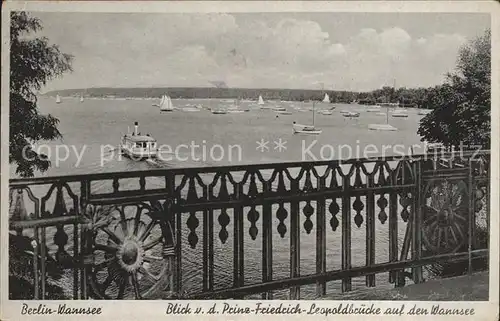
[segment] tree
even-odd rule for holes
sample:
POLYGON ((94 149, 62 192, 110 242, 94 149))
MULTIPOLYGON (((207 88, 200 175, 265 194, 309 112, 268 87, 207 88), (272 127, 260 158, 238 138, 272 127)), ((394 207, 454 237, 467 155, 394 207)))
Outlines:
POLYGON ((36 94, 48 81, 60 76, 67 71, 71 71, 72 56, 61 52, 57 45, 50 44, 46 37, 27 37, 30 33, 34 33, 42 29, 40 20, 29 15, 25 12, 11 12, 10 45, 10 120, 9 163, 17 164, 16 173, 24 177, 35 175, 33 170, 45 171, 49 168, 50 162, 45 155, 37 153, 31 146, 41 140, 53 140, 62 137, 57 128, 58 120, 50 115, 41 115, 38 111, 36 94))
POLYGON ((460 48, 455 72, 448 74, 446 83, 433 89, 425 102, 432 105, 439 104, 434 111, 422 119, 417 133, 430 142, 438 142, 450 146, 459 146, 463 145, 480 146, 485 149, 489 149, 490 145, 491 79, 491 31, 487 30, 483 35, 460 48))
MULTIPOLYGON (((43 171, 47 170, 50 164, 45 155, 37 154, 32 147, 39 140, 51 140, 62 137, 57 128, 58 120, 50 115, 40 115, 38 111, 36 94, 46 82, 71 70, 71 56, 60 52, 59 48, 55 45, 50 45, 47 38, 28 36, 30 33, 34 33, 42 28, 40 21, 24 12, 11 12, 10 47, 10 116, 9 163, 17 164, 16 173, 22 176, 33 176, 35 170, 43 171)), ((9 234, 9 298, 14 299, 32 299, 34 294, 33 289, 34 279, 32 273, 34 260, 30 243, 30 238, 20 235, 9 234)), ((58 286, 48 283, 46 290, 49 298, 63 298, 63 290, 58 286)), ((57 266, 47 259, 47 273, 55 279, 59 278, 62 273, 57 266)))

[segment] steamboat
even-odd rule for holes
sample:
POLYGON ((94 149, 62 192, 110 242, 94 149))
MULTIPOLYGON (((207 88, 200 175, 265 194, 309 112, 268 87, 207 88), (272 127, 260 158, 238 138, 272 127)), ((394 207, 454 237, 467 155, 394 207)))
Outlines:
POLYGON ((145 159, 156 158, 158 153, 157 141, 153 137, 148 134, 142 135, 138 131, 138 122, 135 122, 134 127, 134 131, 131 133, 129 132, 123 136, 121 140, 120 149, 122 154, 134 159, 145 159))

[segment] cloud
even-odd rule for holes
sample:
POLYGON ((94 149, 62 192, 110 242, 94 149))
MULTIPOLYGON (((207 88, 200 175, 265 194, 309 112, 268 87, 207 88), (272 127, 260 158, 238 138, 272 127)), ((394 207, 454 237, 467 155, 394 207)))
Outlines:
POLYGON ((219 66, 226 70, 224 79, 232 86, 258 86, 281 87, 287 86, 296 87, 305 86, 310 88, 312 84, 305 84, 307 75, 324 71, 330 69, 337 58, 345 54, 345 49, 343 45, 338 43, 332 43, 329 38, 329 34, 323 30, 317 22, 292 19, 284 19, 275 22, 251 21, 239 25, 237 29, 230 30, 212 49, 212 53, 219 66))
MULTIPOLYGON (((356 87, 368 90, 386 85, 392 85, 395 80, 399 86, 413 87, 430 86, 442 82, 444 74, 454 68, 456 55, 460 46, 464 44, 466 40, 463 36, 456 34, 437 34, 427 38, 422 37, 414 38, 405 30, 399 27, 394 27, 378 31, 370 28, 362 29, 345 44, 346 52, 346 57, 344 73, 354 78, 356 87)), ((350 82, 346 81, 346 85, 350 82)))
POLYGON ((442 75, 453 68, 457 52, 467 39, 459 33, 448 34, 442 33, 417 37, 398 25, 383 29, 361 28, 351 30, 351 37, 343 37, 342 42, 334 41, 343 30, 339 28, 326 28, 320 22, 309 19, 283 16, 277 19, 267 19, 257 16, 245 20, 231 14, 141 14, 60 15, 52 14, 44 32, 52 41, 61 45, 61 49, 75 56, 74 73, 52 83, 52 88, 91 86, 204 86, 211 80, 225 81, 231 87, 271 87, 320 88, 318 83, 324 83, 326 88, 357 90, 368 90, 392 84, 395 78, 400 86, 430 86, 442 81, 442 75))
POLYGON ((428 57, 433 57, 444 54, 453 54, 457 53, 460 47, 466 43, 466 38, 461 35, 457 34, 436 34, 428 39, 422 38, 417 41, 420 50, 428 57))

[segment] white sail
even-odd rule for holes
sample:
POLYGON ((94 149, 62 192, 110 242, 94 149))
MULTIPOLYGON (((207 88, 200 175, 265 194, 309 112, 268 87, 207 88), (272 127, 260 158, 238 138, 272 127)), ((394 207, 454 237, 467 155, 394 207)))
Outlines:
POLYGON ((327 103, 330 103, 330 99, 328 94, 326 92, 323 100, 323 102, 327 103))
POLYGON ((80 97, 80 102, 83 102, 84 100, 82 94, 80 97))
POLYGON ((169 95, 168 98, 168 104, 169 110, 173 110, 174 108, 171 97, 169 95))
POLYGON ((258 100, 258 104, 260 105, 264 105, 264 101, 261 95, 260 95, 258 100))
POLYGON ((156 104, 158 103, 152 103, 152 106, 159 107, 160 107, 164 104, 165 100, 165 95, 162 95, 160 102, 161 103, 156 104))
POLYGON ((59 95, 57 95, 56 98, 56 103, 61 103, 61 99, 59 95))
POLYGON ((164 103, 160 106, 160 108, 162 111, 166 111, 170 110, 169 98, 170 97, 166 96, 165 97, 164 103))
POLYGON ((165 94, 162 98, 162 102, 160 105, 160 111, 171 111, 173 110, 173 106, 171 100, 169 96, 165 96, 165 94))

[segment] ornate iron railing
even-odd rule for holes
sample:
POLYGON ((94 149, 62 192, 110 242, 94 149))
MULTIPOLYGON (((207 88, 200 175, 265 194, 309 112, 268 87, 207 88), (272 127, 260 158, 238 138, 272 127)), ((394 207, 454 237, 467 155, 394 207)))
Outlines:
POLYGON ((268 300, 285 289, 291 299, 299 299, 302 285, 315 285, 315 296, 325 296, 329 282, 339 280, 341 291, 351 291, 353 278, 364 277, 366 286, 373 288, 380 273, 389 273, 389 282, 401 287, 409 277, 414 283, 423 282, 422 266, 465 258, 471 272, 473 259, 488 256, 488 245, 477 240, 478 216, 489 223, 489 151, 476 154, 425 155, 399 158, 355 159, 351 160, 157 170, 10 180, 11 207, 10 216, 11 238, 24 236, 32 240, 31 260, 28 264, 33 272, 33 298, 50 300, 49 282, 62 285, 74 299, 169 298, 242 298, 256 294, 268 300), (55 282, 49 272, 51 266, 63 270, 55 282), (353 257, 364 259, 362 263, 353 264, 353 257), (353 239, 353 234, 360 231, 365 235, 353 239), (315 237, 311 244, 311 232, 315 237))

